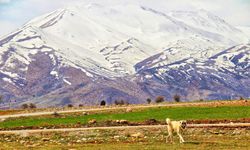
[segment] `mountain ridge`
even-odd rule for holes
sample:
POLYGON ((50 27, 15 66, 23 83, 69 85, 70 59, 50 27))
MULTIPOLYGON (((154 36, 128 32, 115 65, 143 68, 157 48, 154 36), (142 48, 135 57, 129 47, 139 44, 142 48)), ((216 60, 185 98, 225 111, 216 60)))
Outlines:
POLYGON ((202 99, 214 99, 235 98, 240 96, 249 97, 250 90, 245 83, 250 83, 249 66, 249 44, 241 44, 248 42, 250 38, 238 29, 230 25, 223 20, 204 10, 194 11, 173 11, 166 13, 144 6, 131 4, 125 5, 105 6, 93 5, 82 5, 60 9, 36 18, 27 23, 21 28, 0 40, 0 74, 1 78, 0 82, 3 86, 0 91, 5 97, 5 102, 16 98, 15 106, 25 102, 34 102, 43 107, 71 103, 77 104, 81 103, 90 104, 105 100, 110 104, 119 99, 127 100, 131 103, 143 103, 148 98, 154 98, 159 95, 164 95, 169 101, 175 93, 182 96, 183 100, 202 99), (237 85, 238 89, 232 85, 237 85))

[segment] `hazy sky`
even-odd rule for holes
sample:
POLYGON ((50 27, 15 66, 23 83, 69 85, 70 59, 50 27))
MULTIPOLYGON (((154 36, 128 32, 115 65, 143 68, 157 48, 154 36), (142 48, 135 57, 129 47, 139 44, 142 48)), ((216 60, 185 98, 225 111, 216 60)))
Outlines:
POLYGON ((124 3, 139 3, 142 5, 146 5, 149 7, 156 7, 163 10, 181 10, 186 9, 191 10, 195 8, 204 9, 209 11, 224 19, 229 23, 236 26, 250 26, 250 0, 0 0, 0 37, 12 31, 21 26, 28 21, 33 18, 42 14, 55 10, 55 9, 65 7, 73 3, 78 2, 92 2, 94 1, 105 2, 105 4, 124 3))

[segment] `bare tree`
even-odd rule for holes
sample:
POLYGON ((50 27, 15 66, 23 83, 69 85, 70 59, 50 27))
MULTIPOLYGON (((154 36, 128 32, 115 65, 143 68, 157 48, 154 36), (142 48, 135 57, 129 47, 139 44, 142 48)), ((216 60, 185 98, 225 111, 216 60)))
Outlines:
POLYGON ((100 104, 101 106, 105 106, 106 104, 106 103, 103 99, 100 104))
POLYGON ((146 98, 148 99, 146 100, 148 104, 150 104, 152 100, 150 98, 146 98))
POLYGON ((30 109, 34 109, 37 108, 35 104, 34 103, 30 103, 29 106, 30 109))
POLYGON ((67 106, 70 108, 74 107, 73 104, 68 104, 67 106))
POLYGON ((181 100, 181 99, 180 95, 176 94, 175 94, 173 98, 175 102, 180 102, 181 100))
POLYGON ((29 105, 27 104, 22 104, 21 107, 23 109, 28 109, 29 107, 29 105))

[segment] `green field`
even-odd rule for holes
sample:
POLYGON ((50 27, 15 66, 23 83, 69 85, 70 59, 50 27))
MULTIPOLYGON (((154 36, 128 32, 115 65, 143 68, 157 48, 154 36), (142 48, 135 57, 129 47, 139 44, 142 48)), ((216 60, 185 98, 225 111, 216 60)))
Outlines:
POLYGON ((133 122, 139 122, 144 121, 148 119, 155 119, 159 121, 164 121, 166 117, 177 120, 182 119, 194 120, 205 119, 231 119, 250 118, 250 106, 222 106, 220 107, 166 107, 152 108, 136 109, 128 113, 120 111, 116 112, 97 112, 94 114, 90 114, 85 116, 80 114, 76 114, 72 115, 68 114, 66 115, 62 114, 61 116, 57 117, 49 116, 29 117, 15 118, 9 119, 5 121, 0 123, 0 128, 5 129, 9 128, 22 127, 20 126, 27 127, 37 127, 55 125, 73 125, 78 123, 82 124, 86 124, 91 119, 95 119, 99 122, 107 120, 115 120, 124 119, 133 122))
MULTIPOLYGON (((186 142, 183 144, 179 144, 179 139, 176 135, 174 138, 175 144, 165 143, 165 138, 167 135, 167 131, 165 127, 161 128, 158 127, 154 128, 131 128, 92 130, 79 131, 61 132, 33 133, 28 134, 25 132, 11 135, 5 134, 0 134, 0 149, 26 149, 47 150, 72 149, 79 150, 83 149, 90 150, 101 150, 112 149, 128 150, 132 149, 137 150, 145 149, 149 150, 180 149, 199 149, 203 150, 218 149, 226 150, 231 149, 235 150, 250 149, 249 140, 250 131, 246 128, 187 128, 183 134, 183 136, 186 142), (137 133, 142 133, 141 137, 136 138, 131 135, 137 133)), ((119 120, 123 119, 132 122, 143 122, 149 119, 155 119, 163 122, 168 117, 175 120, 185 119, 190 120, 237 120, 243 118, 250 118, 250 106, 219 106, 213 107, 198 106, 194 107, 166 107, 144 108, 132 108, 132 112, 126 112, 126 109, 110 110, 102 110, 85 115, 81 113, 69 113, 61 114, 58 116, 48 115, 33 117, 10 118, 0 123, 0 129, 19 129, 19 127, 25 127, 48 128, 52 127, 56 128, 61 127, 80 127, 75 125, 80 125, 82 127, 87 124, 90 119, 97 119, 97 126, 105 125, 100 123, 102 123, 108 120, 119 120)))

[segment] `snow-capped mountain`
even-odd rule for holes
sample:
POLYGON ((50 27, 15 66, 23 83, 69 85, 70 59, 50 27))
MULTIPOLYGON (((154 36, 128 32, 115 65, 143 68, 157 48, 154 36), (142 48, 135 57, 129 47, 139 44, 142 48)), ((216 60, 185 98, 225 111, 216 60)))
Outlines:
POLYGON ((186 96, 186 99, 202 99, 207 96, 210 99, 231 99, 237 97, 241 95, 249 96, 249 92, 250 62, 249 58, 250 54, 250 45, 248 44, 246 45, 240 45, 232 47, 205 59, 198 59, 191 57, 187 57, 183 59, 173 62, 167 64, 165 60, 169 57, 168 54, 161 53, 145 60, 137 64, 138 73, 137 78, 143 82, 147 83, 148 88, 149 88, 156 83, 161 84, 161 88, 156 91, 162 90, 165 91, 165 96, 169 98, 173 97, 173 93, 181 93, 186 96), (163 57, 167 58, 165 59, 159 59, 163 57))
POLYGON ((69 103, 78 103, 93 104, 105 99, 109 104, 118 99, 128 100, 131 104, 144 102, 146 98, 153 98, 161 94, 169 98, 178 92, 185 100, 198 99, 220 99, 241 96, 249 97, 250 89, 247 85, 250 81, 249 66, 249 44, 242 44, 249 42, 249 36, 237 28, 230 25, 220 18, 204 10, 188 11, 174 11, 164 12, 134 3, 107 5, 100 3, 84 3, 80 5, 60 9, 36 18, 27 23, 23 27, 0 39, 0 67, 1 85, 0 92, 5 96, 5 100, 17 99, 17 104, 26 101, 32 101, 42 106, 53 105, 63 105, 69 103))

